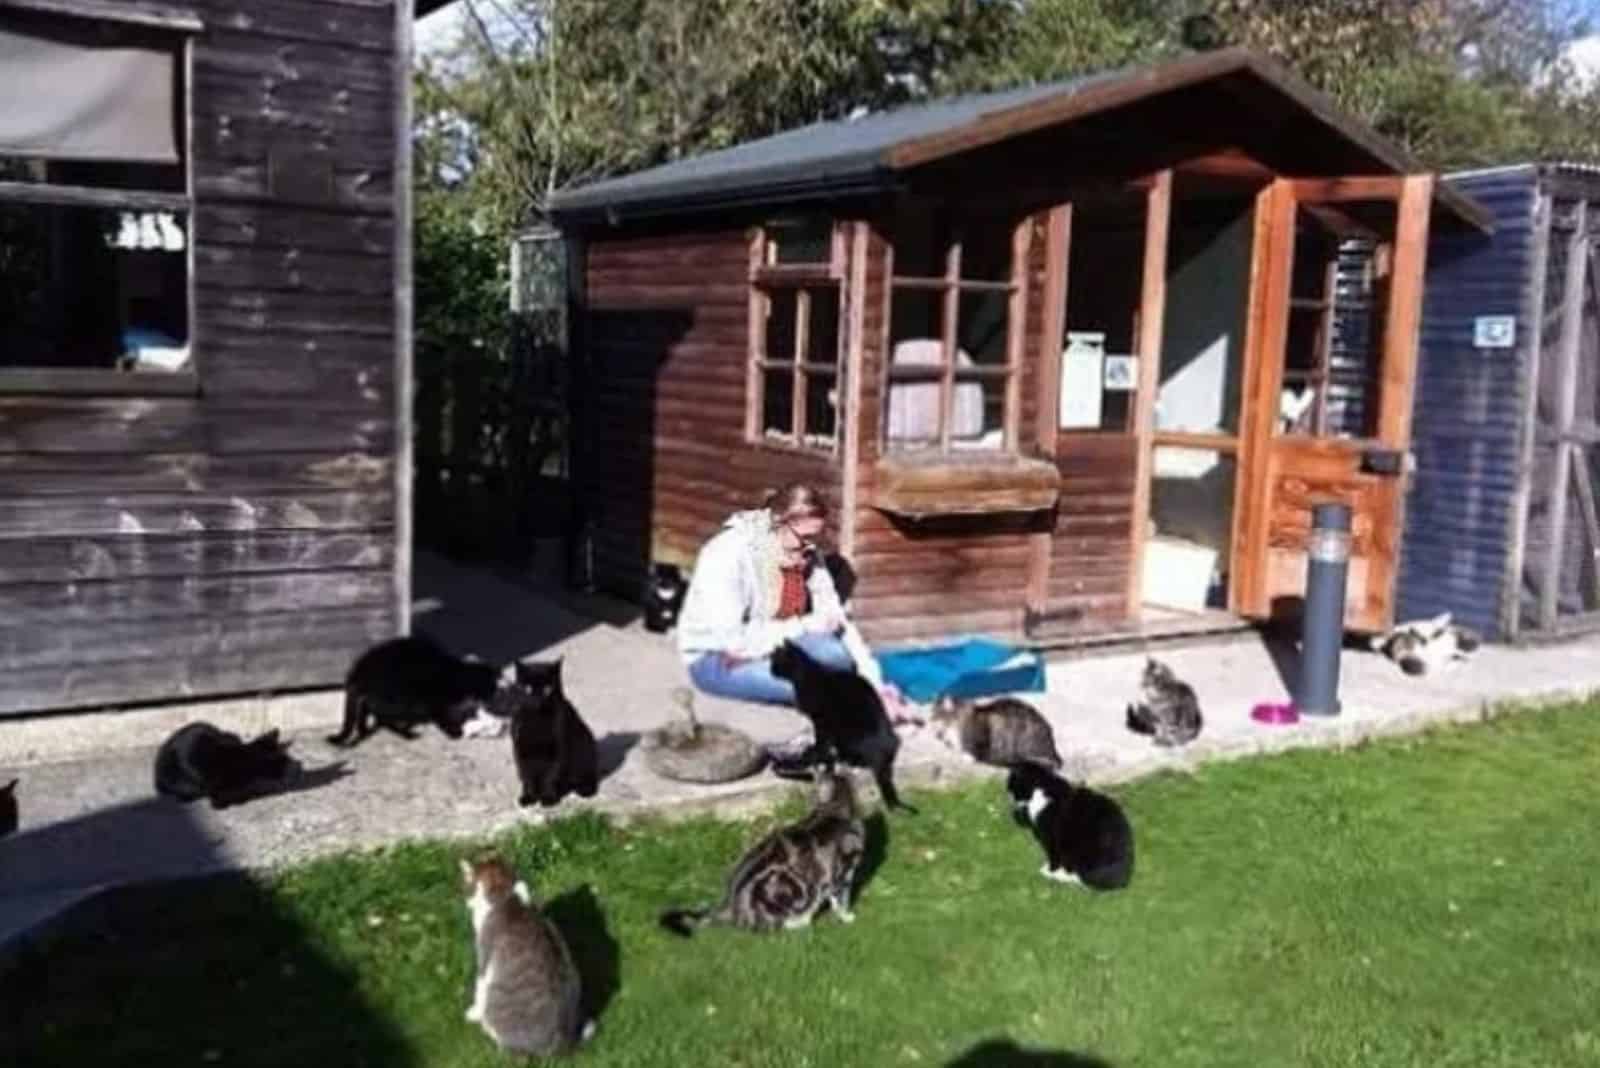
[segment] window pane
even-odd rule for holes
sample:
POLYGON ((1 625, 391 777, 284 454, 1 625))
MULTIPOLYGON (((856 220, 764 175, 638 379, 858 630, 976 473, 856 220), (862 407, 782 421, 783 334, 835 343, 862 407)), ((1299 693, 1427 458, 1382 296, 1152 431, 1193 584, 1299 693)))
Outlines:
POLYGON ((173 214, 44 205, 0 204, 0 367, 92 368, 166 372, 189 369, 187 294, 187 218, 173 214))
POLYGON ((1012 272, 1012 223, 997 218, 991 221, 972 222, 963 228, 960 276, 965 280, 988 281, 1010 281, 1012 272))
POLYGON ((839 352, 840 293, 837 287, 816 288, 809 291, 810 306, 806 360, 810 362, 837 365, 839 352))
POLYGON ((1169 447, 1153 449, 1149 519, 1153 530, 1146 546, 1143 579, 1143 600, 1148 604, 1193 611, 1226 607, 1232 540, 1236 460, 1231 456, 1210 450, 1169 447))
POLYGON ((943 363, 942 344, 942 306, 944 297, 941 291, 896 287, 892 295, 890 381, 887 396, 886 436, 891 446, 897 448, 920 448, 938 445, 940 437, 940 386, 938 380, 893 381, 895 371, 917 369, 936 374, 943 363))
POLYGON ((790 436, 793 432, 793 401, 794 373, 791 368, 763 371, 763 433, 790 436))
POLYGON ((1000 449, 1004 447, 1005 379, 964 380, 958 376, 953 387, 951 443, 952 449, 1000 449))
POLYGON ((982 366, 1002 366, 1007 363, 1008 319, 1010 296, 1007 292, 964 292, 960 294, 957 338, 958 342, 957 369, 969 362, 982 366))
POLYGON ((796 325, 798 291, 786 289, 767 290, 768 311, 765 336, 765 358, 775 361, 795 359, 796 325))
POLYGON ((893 271, 896 276, 940 278, 946 274, 946 257, 949 246, 949 228, 933 212, 924 208, 907 206, 897 214, 891 239, 893 247, 893 271))
POLYGON ((808 216, 771 221, 765 228, 773 262, 781 265, 830 263, 832 256, 833 224, 831 218, 823 216, 808 216))
POLYGON ((806 444, 829 445, 834 441, 837 425, 837 412, 838 400, 836 375, 812 374, 806 375, 806 444))

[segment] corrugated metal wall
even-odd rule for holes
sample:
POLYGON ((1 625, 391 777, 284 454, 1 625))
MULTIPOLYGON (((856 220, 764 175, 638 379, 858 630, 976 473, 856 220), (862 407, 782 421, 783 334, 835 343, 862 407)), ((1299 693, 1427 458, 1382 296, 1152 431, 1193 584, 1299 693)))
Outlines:
POLYGON ((1533 274, 1533 241, 1538 182, 1534 169, 1528 166, 1453 179, 1452 183, 1495 213, 1495 236, 1436 235, 1430 245, 1413 432, 1417 469, 1407 506, 1397 597, 1398 620, 1446 612, 1494 637, 1504 637, 1500 610, 1507 568, 1517 476, 1517 452, 1530 341, 1536 328, 1523 313, 1533 274), (1485 315, 1516 315, 1518 328, 1514 349, 1478 349, 1473 344, 1474 318, 1485 315))

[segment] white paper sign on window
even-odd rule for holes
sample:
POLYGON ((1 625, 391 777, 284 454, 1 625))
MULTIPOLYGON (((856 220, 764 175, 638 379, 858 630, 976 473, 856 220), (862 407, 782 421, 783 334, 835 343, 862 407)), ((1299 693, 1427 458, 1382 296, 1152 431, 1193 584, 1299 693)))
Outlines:
POLYGON ((1068 343, 1062 355, 1059 397, 1059 426, 1064 429, 1092 429, 1101 426, 1105 369, 1105 334, 1101 332, 1067 332, 1068 343))

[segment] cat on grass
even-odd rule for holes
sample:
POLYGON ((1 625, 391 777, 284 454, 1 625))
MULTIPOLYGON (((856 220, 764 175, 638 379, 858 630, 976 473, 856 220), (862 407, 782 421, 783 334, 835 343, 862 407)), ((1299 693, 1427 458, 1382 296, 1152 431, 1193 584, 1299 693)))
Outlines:
POLYGON ((724 925, 758 933, 808 926, 826 903, 844 923, 855 920, 850 905, 855 876, 865 851, 865 828, 857 808, 853 787, 848 776, 830 771, 817 773, 815 803, 810 813, 798 822, 773 831, 744 853, 730 874, 723 897, 717 904, 697 909, 669 911, 660 917, 663 928, 687 938, 700 925, 724 925))
POLYGON ((1112 799, 1086 787, 1076 786, 1045 768, 1024 763, 1011 770, 1006 783, 1017 821, 1031 828, 1046 857, 1040 874, 1057 881, 1080 884, 1095 890, 1121 889, 1130 883, 1134 861, 1133 830, 1122 808, 1112 799))
POLYGON ((571 954, 559 931, 538 909, 527 886, 503 859, 492 855, 473 862, 460 860, 463 888, 473 929, 476 964, 472 999, 464 1018, 479 1025, 503 1052, 545 1057, 567 1052, 593 1035, 594 1023, 583 1019, 581 981, 571 954))
POLYGON ((1127 706, 1126 727, 1136 733, 1153 736, 1156 745, 1167 747, 1183 745, 1193 741, 1201 732, 1203 720, 1197 695, 1191 686, 1184 682, 1164 663, 1148 658, 1141 681, 1141 701, 1127 706))

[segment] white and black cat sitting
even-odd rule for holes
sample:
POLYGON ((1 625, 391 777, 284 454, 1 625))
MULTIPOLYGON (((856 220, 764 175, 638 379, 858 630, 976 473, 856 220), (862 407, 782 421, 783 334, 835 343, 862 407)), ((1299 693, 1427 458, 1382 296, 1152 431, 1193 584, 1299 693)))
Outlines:
POLYGON ((1040 873, 1051 880, 1079 884, 1097 891, 1125 888, 1131 880, 1134 863, 1133 829, 1120 805, 1111 798, 1085 787, 1076 786, 1044 767, 1025 762, 1013 768, 1006 779, 1017 822, 1030 827, 1047 857, 1040 873))

